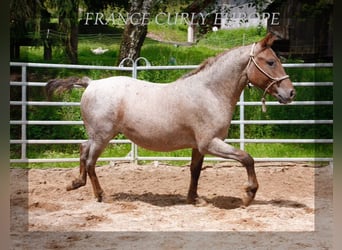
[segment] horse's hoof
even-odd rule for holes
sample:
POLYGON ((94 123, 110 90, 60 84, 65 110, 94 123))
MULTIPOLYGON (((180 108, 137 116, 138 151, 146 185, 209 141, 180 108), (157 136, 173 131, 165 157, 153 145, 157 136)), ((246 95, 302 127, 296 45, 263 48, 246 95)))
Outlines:
POLYGON ((186 201, 188 205, 189 204, 195 204, 196 203, 196 199, 199 197, 196 196, 188 196, 186 201))
POLYGON ((187 203, 190 204, 197 206, 204 206, 208 204, 206 200, 202 198, 198 197, 194 198, 189 198, 187 199, 187 203))
POLYGON ((242 203, 241 208, 244 208, 248 207, 253 200, 254 198, 249 197, 245 197, 242 199, 242 203))
POLYGON ((103 202, 103 197, 104 193, 101 189, 101 191, 95 195, 97 202, 103 202))
POLYGON ((195 206, 198 206, 199 207, 208 205, 208 203, 205 199, 201 198, 198 197, 197 199, 196 197, 195 206))
POLYGON ((66 187, 66 190, 69 191, 73 190, 78 188, 77 185, 76 186, 74 180, 71 184, 66 187))
POLYGON ((66 187, 66 190, 69 191, 77 189, 80 187, 85 185, 85 183, 84 182, 80 182, 82 181, 75 179, 77 180, 72 181, 72 183, 66 187))
POLYGON ((102 196, 98 196, 97 198, 97 202, 102 202, 103 201, 103 197, 102 196))
POLYGON ((252 201, 254 200, 257 190, 257 188, 253 188, 249 186, 246 186, 245 189, 245 196, 242 200, 243 202, 243 206, 245 207, 249 206, 252 201))

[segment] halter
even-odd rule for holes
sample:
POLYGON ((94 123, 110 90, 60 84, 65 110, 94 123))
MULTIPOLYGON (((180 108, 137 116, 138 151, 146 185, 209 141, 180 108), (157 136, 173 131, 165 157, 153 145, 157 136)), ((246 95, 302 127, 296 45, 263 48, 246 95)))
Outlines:
POLYGON ((249 66, 252 61, 260 72, 261 72, 270 79, 273 81, 265 88, 265 89, 261 99, 262 103, 262 111, 265 112, 266 112, 265 96, 269 88, 275 84, 276 83, 280 82, 285 79, 289 78, 289 75, 285 75, 281 77, 277 78, 272 76, 266 72, 259 66, 255 60, 254 55, 254 50, 256 43, 253 43, 250 54, 250 58, 247 67, 249 66))

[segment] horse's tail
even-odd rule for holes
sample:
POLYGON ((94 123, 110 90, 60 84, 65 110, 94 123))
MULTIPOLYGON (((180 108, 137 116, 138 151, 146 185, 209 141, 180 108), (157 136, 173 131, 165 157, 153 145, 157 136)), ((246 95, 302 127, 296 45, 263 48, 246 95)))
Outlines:
POLYGON ((77 78, 79 77, 68 77, 70 78, 62 79, 53 79, 48 81, 45 88, 48 99, 51 99, 52 95, 55 94, 59 94, 63 92, 68 90, 69 91, 75 87, 75 86, 79 86, 85 88, 90 84, 91 79, 87 77, 77 78))

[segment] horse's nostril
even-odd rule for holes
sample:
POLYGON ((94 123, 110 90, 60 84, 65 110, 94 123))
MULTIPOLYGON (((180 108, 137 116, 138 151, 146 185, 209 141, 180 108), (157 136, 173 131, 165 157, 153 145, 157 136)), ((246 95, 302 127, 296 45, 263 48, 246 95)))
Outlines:
POLYGON ((291 90, 290 95, 291 98, 294 98, 296 94, 295 90, 293 90, 295 89, 291 90))

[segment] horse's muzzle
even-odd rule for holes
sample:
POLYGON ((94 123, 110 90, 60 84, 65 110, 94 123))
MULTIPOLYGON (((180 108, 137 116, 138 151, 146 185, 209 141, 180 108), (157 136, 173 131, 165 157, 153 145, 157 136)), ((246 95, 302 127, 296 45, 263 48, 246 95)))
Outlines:
POLYGON ((294 98, 295 98, 296 94, 296 93, 295 89, 289 89, 291 90, 284 91, 280 91, 276 94, 275 98, 276 97, 279 102, 284 104, 291 103, 294 98))

